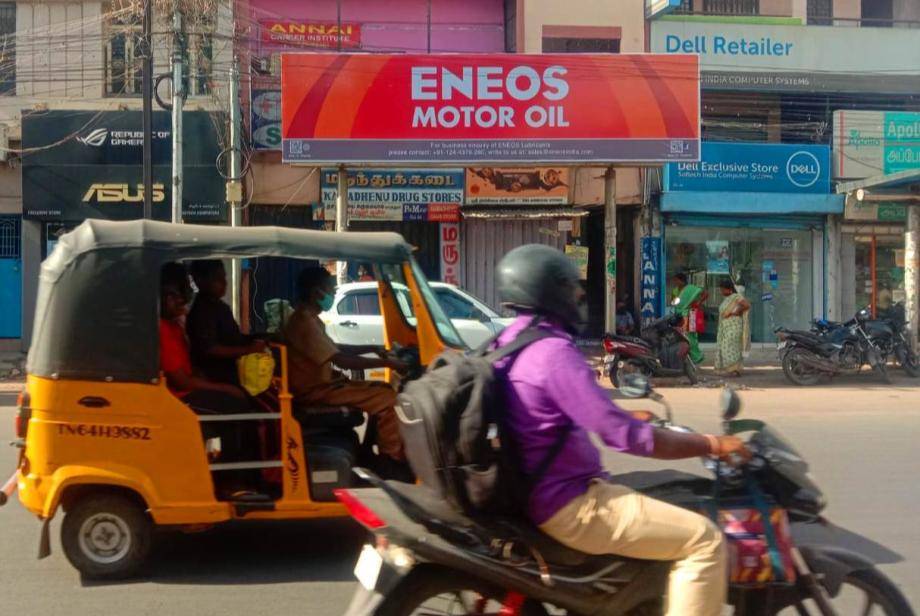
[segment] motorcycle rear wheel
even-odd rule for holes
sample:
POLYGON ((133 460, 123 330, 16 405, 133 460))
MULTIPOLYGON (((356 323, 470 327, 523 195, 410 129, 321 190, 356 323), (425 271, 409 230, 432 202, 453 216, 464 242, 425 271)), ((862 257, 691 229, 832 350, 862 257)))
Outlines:
MULTIPOLYGON (((497 616, 502 613, 502 600, 508 592, 475 577, 455 571, 436 568, 420 568, 412 571, 384 600, 374 613, 378 616, 497 616)), ((527 600, 519 612, 523 616, 548 616, 546 609, 538 602, 527 600)))
POLYGON ((798 350, 791 350, 783 356, 782 363, 783 372, 788 380, 794 384, 801 386, 812 386, 818 384, 821 380, 823 376, 820 372, 815 371, 802 362, 799 357, 803 353, 798 350))

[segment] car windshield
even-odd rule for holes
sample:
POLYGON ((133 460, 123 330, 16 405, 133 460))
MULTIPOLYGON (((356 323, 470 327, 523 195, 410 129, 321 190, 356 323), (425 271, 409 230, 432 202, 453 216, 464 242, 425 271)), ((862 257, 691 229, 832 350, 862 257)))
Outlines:
MULTIPOLYGON (((424 274, 413 258, 411 265, 414 276, 418 284, 424 301, 443 341, 452 347, 467 348, 452 323, 445 313, 434 292, 429 285, 424 274)), ((381 269, 384 278, 397 293, 397 302, 407 322, 414 325, 416 321, 408 295, 402 296, 408 301, 400 301, 400 289, 407 289, 408 286, 403 275, 402 267, 398 265, 383 265, 381 269)))

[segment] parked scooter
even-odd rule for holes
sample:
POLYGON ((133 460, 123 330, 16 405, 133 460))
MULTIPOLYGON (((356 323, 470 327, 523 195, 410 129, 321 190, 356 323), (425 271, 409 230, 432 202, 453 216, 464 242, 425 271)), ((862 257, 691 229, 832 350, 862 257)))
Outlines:
POLYGON ((868 310, 861 311, 857 318, 865 313, 864 327, 869 335, 880 349, 885 359, 893 358, 902 369, 910 376, 915 378, 920 376, 920 362, 910 343, 910 334, 906 321, 904 304, 899 302, 886 311, 880 311, 878 319, 868 319, 868 310))
MULTIPOLYGON (((338 496, 354 518, 374 535, 361 553, 354 572, 360 584, 346 616, 474 615, 541 616, 560 613, 616 616, 661 614, 671 563, 630 559, 611 555, 591 556, 562 546, 522 519, 470 518, 450 507, 441 496, 426 486, 383 482, 364 474, 374 488, 338 491, 338 496)), ((735 420, 741 406, 738 396, 728 388, 721 397, 725 432, 750 435, 748 446, 754 455, 749 462, 735 466, 704 459, 712 478, 665 471, 654 474, 662 482, 644 491, 650 495, 693 510, 715 514, 726 535, 732 556, 729 600, 738 616, 779 613, 788 608, 802 614, 818 613, 833 616, 855 605, 868 607, 863 613, 880 613, 890 616, 912 616, 912 609, 900 590, 863 555, 829 545, 796 546, 789 528, 799 524, 827 524, 820 514, 826 503, 822 493, 809 476, 807 462, 780 434, 759 420, 735 420)), ((646 395, 660 401, 643 376, 633 375, 624 379, 624 393, 646 395)), ((687 431, 671 423, 670 418, 660 423, 661 427, 687 431)))
POLYGON ((643 328, 641 337, 606 334, 603 341, 605 356, 603 361, 604 373, 615 387, 620 387, 624 376, 637 373, 649 377, 675 377, 686 376, 692 385, 698 382, 697 368, 689 356, 690 345, 686 337, 679 328, 683 318, 676 313, 653 321, 643 328))

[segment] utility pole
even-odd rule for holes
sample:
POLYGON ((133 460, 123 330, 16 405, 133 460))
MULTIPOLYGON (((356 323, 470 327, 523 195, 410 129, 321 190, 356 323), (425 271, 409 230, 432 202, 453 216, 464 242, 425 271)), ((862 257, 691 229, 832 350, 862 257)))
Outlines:
POLYGON ((616 172, 613 166, 607 168, 604 177, 604 223, 605 237, 604 241, 606 281, 605 298, 605 332, 616 332, 617 261, 617 223, 616 200, 616 172))
POLYGON ((172 65, 172 120, 171 125, 172 147, 172 223, 182 223, 183 181, 183 126, 182 119, 184 96, 183 66, 184 62, 184 49, 182 33, 182 16, 178 0, 173 1, 173 36, 172 65))
MULTIPOLYGON (((230 178, 227 183, 227 194, 232 227, 240 227, 242 220, 242 179, 241 142, 242 118, 239 93, 240 89, 240 75, 238 59, 234 57, 230 75, 230 89, 229 93, 230 103, 230 178)), ((239 323, 241 308, 242 269, 240 259, 236 258, 231 261, 231 275, 232 311, 235 318, 239 323)))
MULTIPOLYGON (((339 165, 337 175, 337 194, 336 205, 335 228, 335 232, 342 232, 347 230, 348 188, 348 183, 347 170, 345 165, 339 165)), ((337 277, 337 282, 339 285, 347 283, 347 262, 338 260, 336 269, 337 277)))
POLYGON ((144 0, 143 37, 142 94, 143 98, 142 119, 143 145, 143 158, 142 162, 143 172, 143 218, 148 219, 152 218, 152 121, 153 89, 153 63, 151 37, 152 27, 152 8, 153 0, 144 0))

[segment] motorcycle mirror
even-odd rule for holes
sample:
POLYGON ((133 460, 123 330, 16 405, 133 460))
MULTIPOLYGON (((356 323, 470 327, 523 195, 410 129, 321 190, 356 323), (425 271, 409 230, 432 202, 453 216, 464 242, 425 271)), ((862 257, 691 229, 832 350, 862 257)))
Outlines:
POLYGON ((645 375, 637 373, 631 373, 623 375, 619 390, 626 398, 643 398, 649 396, 652 391, 651 383, 645 375))
POLYGON ((720 401, 721 412, 724 421, 730 421, 739 415, 741 408, 741 401, 735 390, 730 387, 725 387, 722 391, 720 401))

